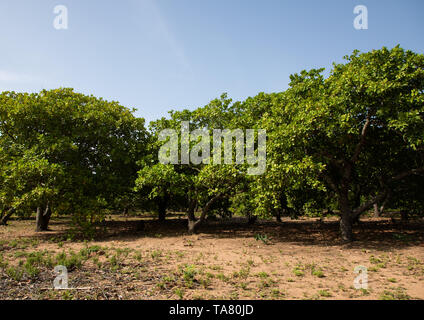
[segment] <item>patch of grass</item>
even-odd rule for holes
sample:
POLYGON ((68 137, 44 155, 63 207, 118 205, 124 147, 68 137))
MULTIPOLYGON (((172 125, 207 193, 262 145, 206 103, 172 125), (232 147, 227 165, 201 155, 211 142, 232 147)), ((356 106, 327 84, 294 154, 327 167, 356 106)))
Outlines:
POLYGON ((222 273, 220 273, 215 276, 220 280, 224 282, 228 282, 229 280, 229 278, 222 273))
POLYGON ((141 252, 137 252, 136 254, 135 252, 134 258, 137 262, 141 263, 143 259, 143 256, 141 252))
POLYGON ((324 297, 330 297, 332 296, 330 292, 327 290, 319 290, 319 293, 318 291, 319 296, 324 297))
POLYGON ((383 300, 410 300, 411 298, 405 291, 403 288, 399 287, 392 290, 386 290, 381 294, 380 299, 383 300))
POLYGON ((265 279, 269 277, 269 274, 265 272, 260 272, 256 275, 259 277, 263 279, 265 279))
POLYGON ((236 272, 233 273, 233 278, 238 278, 245 279, 249 276, 250 272, 250 268, 242 268, 240 271, 236 272))
POLYGON ((314 264, 310 264, 305 267, 311 270, 311 274, 316 277, 321 278, 325 277, 324 272, 323 274, 322 268, 318 267, 314 264))
POLYGON ((278 289, 274 288, 276 289, 272 289, 271 292, 272 297, 276 299, 280 298, 285 296, 285 294, 278 289))
POLYGON ((160 250, 153 250, 151 253, 151 258, 154 260, 160 258, 162 255, 162 251, 160 250))
POLYGON ((180 288, 175 288, 174 290, 175 296, 176 294, 181 301, 184 297, 184 290, 180 288))
POLYGON ((29 278, 33 279, 37 277, 39 275, 40 271, 37 267, 27 262, 27 263, 24 264, 24 270, 26 274, 27 274, 29 278))
POLYGON ((258 241, 262 241, 265 245, 269 245, 270 244, 270 240, 272 240, 265 234, 256 234, 255 236, 255 240, 258 241))
POLYGON ((8 264, 8 261, 5 260, 3 256, 4 255, 0 255, 0 269, 4 269, 7 268, 8 264))
POLYGON ((382 261, 381 259, 376 257, 373 255, 371 255, 369 259, 370 263, 374 264, 378 264, 383 262, 382 261))
POLYGON ((247 283, 243 282, 242 282, 239 284, 241 289, 246 290, 248 290, 248 286, 247 283))
MULTIPOLYGON (((407 268, 409 271, 413 271, 417 269, 419 269, 419 267, 421 264, 420 260, 414 257, 408 256, 407 259, 408 263, 407 264, 407 268)), ((424 267, 423 270, 424 272, 424 267)))
POLYGON ((252 267, 253 265, 254 267, 254 261, 252 259, 248 259, 247 262, 248 266, 252 267))
POLYGON ((203 278, 200 280, 200 284, 206 289, 210 286, 211 282, 210 278, 205 277, 207 278, 203 278))
POLYGON ((234 291, 230 293, 229 298, 231 300, 238 300, 239 298, 239 293, 236 291, 234 291))
POLYGON ((360 290, 362 295, 364 296, 368 296, 370 294, 369 290, 362 288, 360 290))
POLYGON ((186 266, 182 269, 182 273, 185 284, 188 288, 190 288, 192 287, 195 280, 195 276, 197 275, 198 271, 194 265, 184 265, 186 266))
POLYGON ((6 269, 6 273, 8 277, 16 281, 21 281, 23 277, 24 273, 22 269, 21 268, 17 268, 11 267, 6 269))
MULTIPOLYGON (((377 270, 381 268, 386 268, 388 260, 388 257, 382 258, 376 257, 372 255, 371 255, 369 259, 370 263, 375 265, 376 270, 373 271, 379 271, 377 270)), ((372 271, 374 270, 371 270, 372 271)))
POLYGON ((69 255, 64 251, 56 255, 55 260, 55 264, 57 265, 61 265, 65 266, 68 270, 69 271, 71 271, 75 269, 79 269, 82 265, 83 261, 85 260, 83 256, 72 251, 69 252, 69 255))
POLYGON ((301 264, 297 264, 293 269, 292 271, 295 276, 299 277, 303 277, 304 275, 304 268, 301 264))

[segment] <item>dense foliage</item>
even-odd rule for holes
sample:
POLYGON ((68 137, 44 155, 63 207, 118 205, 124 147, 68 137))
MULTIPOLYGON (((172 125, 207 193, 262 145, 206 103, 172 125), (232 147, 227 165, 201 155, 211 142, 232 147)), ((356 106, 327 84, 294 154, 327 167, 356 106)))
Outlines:
MULTIPOLYGON (((335 64, 326 78, 322 69, 305 71, 291 76, 289 87, 285 92, 267 94, 261 93, 244 101, 232 102, 225 94, 203 107, 193 110, 171 111, 169 117, 153 121, 146 130, 143 119, 136 118, 132 112, 117 103, 75 93, 70 89, 61 89, 31 94, 3 92, 0 96, 0 213, 3 224, 13 215, 30 215, 37 212, 37 230, 46 230, 51 214, 70 214, 79 225, 85 226, 102 219, 105 211, 151 210, 157 212, 160 220, 164 220, 168 210, 187 211, 189 230, 194 233, 208 216, 230 217, 235 214, 248 217, 250 222, 255 217, 321 215, 330 212, 340 215, 341 238, 353 241, 352 225, 362 214, 374 208, 377 213, 389 209, 422 216, 424 204, 424 55, 396 47, 392 49, 383 48, 362 54, 356 51, 341 64, 335 64), (266 130, 266 171, 259 175, 249 175, 247 162, 218 165, 214 160, 191 163, 159 163, 158 152, 166 142, 160 136, 163 129, 174 129, 180 143, 185 138, 181 132, 183 123, 188 123, 190 131, 197 130, 206 134, 206 141, 199 135, 189 140, 188 151, 198 155, 203 153, 199 148, 199 140, 213 147, 212 133, 217 129, 266 130)), ((234 152, 241 143, 236 141, 234 152)), ((183 151, 179 150, 179 160, 183 151)))

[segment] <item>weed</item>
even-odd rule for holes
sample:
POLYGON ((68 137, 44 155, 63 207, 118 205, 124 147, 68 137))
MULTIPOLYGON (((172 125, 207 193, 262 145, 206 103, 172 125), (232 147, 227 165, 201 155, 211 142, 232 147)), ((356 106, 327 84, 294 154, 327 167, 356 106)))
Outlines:
POLYGON ((330 297, 332 296, 330 292, 327 290, 319 290, 318 294, 322 297, 330 297))
POLYGON ((270 238, 265 234, 256 234, 255 236, 255 240, 257 241, 261 241, 265 244, 267 245, 270 244, 270 238))
POLYGON ((176 288, 175 287, 174 292, 179 298, 180 299, 182 300, 184 296, 184 290, 180 288, 176 288))
POLYGON ((399 288, 395 288, 394 291, 386 290, 381 294, 380 299, 383 300, 410 300, 411 298, 410 296, 406 294, 405 290, 403 288, 397 287, 399 288))

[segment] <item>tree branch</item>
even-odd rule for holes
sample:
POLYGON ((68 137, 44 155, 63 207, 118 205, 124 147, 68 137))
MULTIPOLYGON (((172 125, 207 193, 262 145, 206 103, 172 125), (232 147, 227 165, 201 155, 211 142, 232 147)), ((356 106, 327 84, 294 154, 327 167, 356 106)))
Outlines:
POLYGON ((354 154, 351 159, 351 162, 354 163, 358 160, 360 154, 365 143, 367 133, 371 123, 371 118, 374 114, 376 112, 372 111, 369 111, 367 115, 366 120, 361 132, 361 137, 359 142, 356 147, 354 154))

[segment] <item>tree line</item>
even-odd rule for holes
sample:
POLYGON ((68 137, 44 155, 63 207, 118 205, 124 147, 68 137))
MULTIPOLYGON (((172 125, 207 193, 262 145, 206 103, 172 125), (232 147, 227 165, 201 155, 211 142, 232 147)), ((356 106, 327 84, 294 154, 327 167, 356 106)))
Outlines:
MULTIPOLYGON (((353 241, 353 223, 372 208, 378 214, 389 209, 408 214, 424 215, 424 55, 397 47, 363 53, 356 51, 345 57, 344 63, 334 64, 327 76, 322 68, 291 75, 288 90, 276 93, 260 93, 243 101, 233 101, 224 94, 203 107, 192 110, 170 111, 169 116, 153 121, 148 125, 131 110, 116 103, 78 93, 68 88, 30 93, 3 92, 0 97, 0 222, 5 225, 12 215, 23 217, 36 214, 36 231, 46 231, 51 215, 70 215, 75 224, 86 229, 103 220, 106 213, 139 210, 157 212, 159 220, 165 220, 166 213, 173 210, 187 212, 189 232, 196 232, 208 216, 244 215, 253 223, 256 217, 320 215, 328 211, 340 215, 340 232, 342 240, 353 241), (157 155, 165 142, 159 136, 164 129, 172 129, 181 133, 182 123, 189 123, 190 130, 199 129, 211 134, 214 129, 266 130, 266 171, 259 175, 248 175, 248 163, 216 165, 210 160, 196 164, 162 164, 157 155)), ((198 141, 192 140, 188 147, 194 149, 198 141)))

